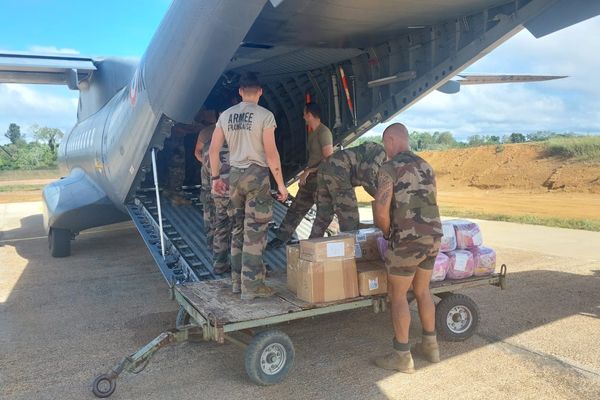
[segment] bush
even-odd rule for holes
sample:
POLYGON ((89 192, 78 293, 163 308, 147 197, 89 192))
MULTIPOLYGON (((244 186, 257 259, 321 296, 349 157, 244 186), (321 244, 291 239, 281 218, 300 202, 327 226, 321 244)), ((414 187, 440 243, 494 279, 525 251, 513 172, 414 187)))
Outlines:
POLYGON ((546 145, 546 154, 549 156, 554 156, 566 158, 574 158, 579 160, 594 161, 600 161, 600 136, 583 136, 579 137, 573 137, 553 138, 548 141, 546 145))

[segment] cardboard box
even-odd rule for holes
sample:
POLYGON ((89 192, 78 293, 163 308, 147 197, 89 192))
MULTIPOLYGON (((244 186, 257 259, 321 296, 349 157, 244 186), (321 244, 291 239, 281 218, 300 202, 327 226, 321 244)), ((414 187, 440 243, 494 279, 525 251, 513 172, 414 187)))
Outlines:
POLYGON ((299 264, 300 249, 298 243, 293 245, 288 245, 286 249, 287 261, 287 285, 290 290, 295 294, 297 290, 297 277, 299 264))
POLYGON ((361 296, 368 296, 387 293, 387 271, 382 261, 376 261, 374 262, 361 262, 357 263, 359 292, 361 296))
POLYGON ((339 260, 351 258, 355 258, 354 240, 354 236, 350 235, 339 235, 337 236, 320 238, 304 240, 300 241, 300 259, 316 262, 320 261, 339 260))
POLYGON ((377 239, 383 235, 380 229, 376 228, 368 228, 364 229, 360 229, 356 231, 345 232, 343 233, 352 234, 355 238, 355 258, 359 261, 372 261, 381 260, 378 248, 377 239))
POLYGON ((356 263, 354 259, 343 259, 314 262, 300 259, 298 271, 297 296, 302 300, 313 303, 327 302, 356 297, 359 296, 356 263))

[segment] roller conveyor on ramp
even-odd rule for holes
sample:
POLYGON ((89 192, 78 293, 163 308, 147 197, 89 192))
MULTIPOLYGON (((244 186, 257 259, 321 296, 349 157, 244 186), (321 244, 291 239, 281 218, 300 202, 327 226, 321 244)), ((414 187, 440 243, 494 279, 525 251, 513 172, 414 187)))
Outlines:
MULTIPOLYGON (((139 232, 164 277, 170 285, 174 283, 191 282, 225 278, 228 274, 215 274, 212 267, 212 251, 208 246, 204 226, 202 205, 198 198, 199 194, 198 190, 182 191, 180 195, 185 196, 185 201, 176 202, 161 192, 160 199, 163 227, 163 239, 166 257, 162 257, 157 203, 154 190, 149 191, 139 191, 133 201, 127 205, 128 211, 139 232)), ((264 260, 267 270, 285 271, 286 265, 286 253, 285 246, 265 251, 264 260)), ((270 225, 268 240, 275 238, 273 228, 282 222, 288 207, 284 204, 274 201, 273 221, 270 225)), ((296 231, 296 238, 304 239, 309 236, 315 213, 314 207, 301 222, 296 231)))

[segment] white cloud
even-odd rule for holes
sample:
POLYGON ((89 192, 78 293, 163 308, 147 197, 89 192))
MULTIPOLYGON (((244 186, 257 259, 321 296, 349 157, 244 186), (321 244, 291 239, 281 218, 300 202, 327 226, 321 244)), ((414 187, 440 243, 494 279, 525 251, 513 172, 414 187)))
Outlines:
MULTIPOLYGON (((462 138, 475 134, 504 135, 517 131, 527 133, 542 130, 561 132, 570 131, 581 133, 600 134, 600 77, 597 71, 600 66, 600 52, 596 52, 592 46, 593 38, 600 36, 600 16, 536 40, 529 32, 524 30, 470 67, 466 72, 475 73, 515 73, 569 75, 566 79, 545 82, 524 84, 505 84, 463 87, 459 94, 451 95, 434 92, 394 119, 406 124, 410 130, 449 131, 462 138)), ((375 128, 375 132, 380 133, 383 128, 375 128)))
POLYGON ((79 55, 80 53, 78 50, 69 48, 60 48, 53 46, 45 46, 35 45, 28 48, 32 53, 51 54, 75 55, 79 55))
POLYGON ((72 128, 76 121, 76 116, 78 100, 76 92, 72 92, 63 87, 43 87, 31 85, 15 84, 0 84, 0 134, 0 143, 6 143, 3 133, 7 130, 10 123, 16 123, 21 126, 21 132, 27 132, 32 125, 37 124, 57 128, 67 132, 72 128))

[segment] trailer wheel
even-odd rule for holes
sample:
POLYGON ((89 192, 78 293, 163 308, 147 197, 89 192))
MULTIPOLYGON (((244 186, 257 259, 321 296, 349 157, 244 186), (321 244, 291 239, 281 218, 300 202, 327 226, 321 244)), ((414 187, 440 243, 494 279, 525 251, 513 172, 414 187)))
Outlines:
POLYGON ((53 257, 66 257, 70 255, 71 232, 65 229, 51 228, 48 235, 49 247, 50 252, 53 257))
POLYGON ((191 317, 185 309, 181 306, 180 306, 176 319, 176 328, 180 328, 191 323, 191 317))
POLYGON ((270 330, 261 332, 255 336, 253 340, 246 349, 245 354, 245 369, 250 379, 257 384, 265 386, 276 384, 284 380, 292 368, 294 363, 295 351, 292 343, 289 337, 283 332, 276 330, 270 330))
POLYGON ((470 298, 461 294, 453 294, 444 298, 436 305, 436 325, 437 331, 441 338, 447 341, 456 342, 463 341, 471 337, 475 332, 479 323, 479 310, 477 304, 470 298))
POLYGON ((92 391, 95 396, 99 398, 106 398, 111 396, 114 392, 116 388, 116 378, 112 377, 107 374, 98 375, 94 380, 92 384, 92 391))

